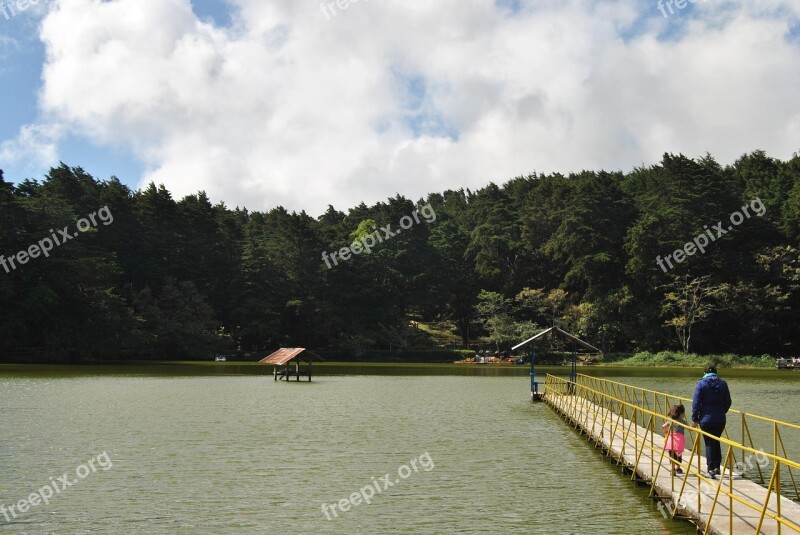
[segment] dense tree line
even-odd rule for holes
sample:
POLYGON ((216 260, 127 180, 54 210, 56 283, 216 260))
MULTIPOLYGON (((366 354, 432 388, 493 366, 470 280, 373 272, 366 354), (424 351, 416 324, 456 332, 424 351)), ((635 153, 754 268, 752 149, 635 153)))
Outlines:
POLYGON ((721 166, 710 156, 698 159, 666 154, 658 165, 623 172, 587 171, 571 175, 535 174, 479 189, 437 192, 415 202, 400 195, 369 207, 362 203, 345 213, 331 207, 319 218, 278 208, 262 213, 212 204, 203 192, 176 201, 162 185, 133 191, 115 178, 100 182, 78 167, 53 167, 43 181, 6 182, 0 171, 0 254, 17 261, 14 269, 0 266, 0 353, 9 359, 22 354, 117 358, 206 356, 219 351, 261 351, 288 345, 353 351, 406 348, 415 341, 409 334, 410 321, 448 321, 465 346, 484 342, 503 348, 538 327, 560 324, 609 351, 676 349, 710 352, 798 354, 800 346, 800 156, 784 162, 757 151, 742 157, 731 166, 721 166), (436 221, 420 220, 374 247, 328 267, 322 255, 363 242, 365 236, 402 220, 427 205, 436 221), (20 262, 19 253, 104 207, 113 215, 113 223, 94 225, 44 256, 20 262))

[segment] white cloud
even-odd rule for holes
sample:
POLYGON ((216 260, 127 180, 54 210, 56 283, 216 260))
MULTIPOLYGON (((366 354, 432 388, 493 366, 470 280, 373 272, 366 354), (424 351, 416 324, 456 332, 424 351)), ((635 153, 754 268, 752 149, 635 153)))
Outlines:
POLYGON ((62 136, 63 128, 57 124, 35 124, 33 125, 26 125, 21 128, 16 138, 0 142, 0 164, 21 164, 30 169, 37 167, 48 166, 58 161, 58 142, 62 136))
MULTIPOLYGON (((666 150, 699 156, 708 151, 727 163, 747 151, 762 148, 781 158, 798 150, 800 59, 798 43, 784 37, 800 16, 800 1, 697 2, 691 9, 663 20, 654 2, 569 0, 526 2, 514 17, 490 0, 441 0, 429 2, 362 0, 328 19, 317 2, 237 0, 231 28, 218 28, 195 17, 188 0, 71 0, 59 2, 44 20, 41 33, 48 54, 41 97, 42 114, 101 145, 129 146, 149 168, 143 181, 164 182, 177 196, 204 189, 216 200, 260 210, 279 204, 318 215, 329 202, 341 209, 401 193, 413 198, 447 188, 476 187, 536 170, 627 169, 643 163, 655 163, 666 150)), ((20 144, 2 148, 19 155, 20 144)))

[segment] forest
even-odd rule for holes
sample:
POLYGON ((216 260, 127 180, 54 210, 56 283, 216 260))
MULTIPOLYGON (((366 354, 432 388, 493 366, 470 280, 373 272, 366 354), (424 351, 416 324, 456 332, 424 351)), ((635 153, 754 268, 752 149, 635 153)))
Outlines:
POLYGON ((100 181, 80 168, 62 164, 40 179, 0 179, 0 360, 30 359, 97 360, 206 358, 218 353, 260 353, 289 345, 357 353, 375 349, 410 350, 432 349, 418 326, 435 324, 453 334, 453 348, 504 350, 533 332, 555 324, 612 353, 671 350, 684 352, 789 355, 800 354, 800 154, 785 162, 756 150, 723 167, 710 155, 697 159, 666 153, 659 164, 626 171, 584 171, 568 175, 532 173, 478 189, 437 192, 418 200, 397 196, 370 206, 363 203, 344 212, 331 206, 319 218, 278 207, 262 212, 212 203, 204 191, 176 200, 162 184, 134 191, 114 177, 100 181), (378 242, 386 226, 402 231, 378 242), (74 236, 56 246, 61 228, 74 236), (340 251, 335 265, 324 254, 340 251), (377 243, 367 251, 362 246, 369 237, 377 243))

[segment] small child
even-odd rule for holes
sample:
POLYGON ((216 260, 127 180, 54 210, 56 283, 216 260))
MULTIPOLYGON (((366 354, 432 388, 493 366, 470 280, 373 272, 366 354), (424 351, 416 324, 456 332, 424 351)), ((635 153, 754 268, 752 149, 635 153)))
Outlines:
POLYGON ((667 415, 671 419, 680 422, 684 425, 677 424, 673 424, 672 431, 668 433, 669 427, 671 422, 665 422, 662 426, 662 431, 666 434, 665 448, 669 453, 674 465, 674 474, 682 474, 683 471, 680 465, 682 461, 682 454, 685 448, 685 443, 684 426, 688 424, 685 415, 685 407, 681 404, 676 405, 672 405, 667 415))

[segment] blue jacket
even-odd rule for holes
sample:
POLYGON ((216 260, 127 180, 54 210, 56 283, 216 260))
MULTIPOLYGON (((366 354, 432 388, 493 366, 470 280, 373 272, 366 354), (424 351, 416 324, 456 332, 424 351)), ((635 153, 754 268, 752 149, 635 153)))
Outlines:
POLYGON ((692 407, 692 421, 701 424, 720 424, 724 425, 726 422, 726 415, 732 403, 728 385, 715 374, 706 374, 698 383, 694 393, 692 407))

